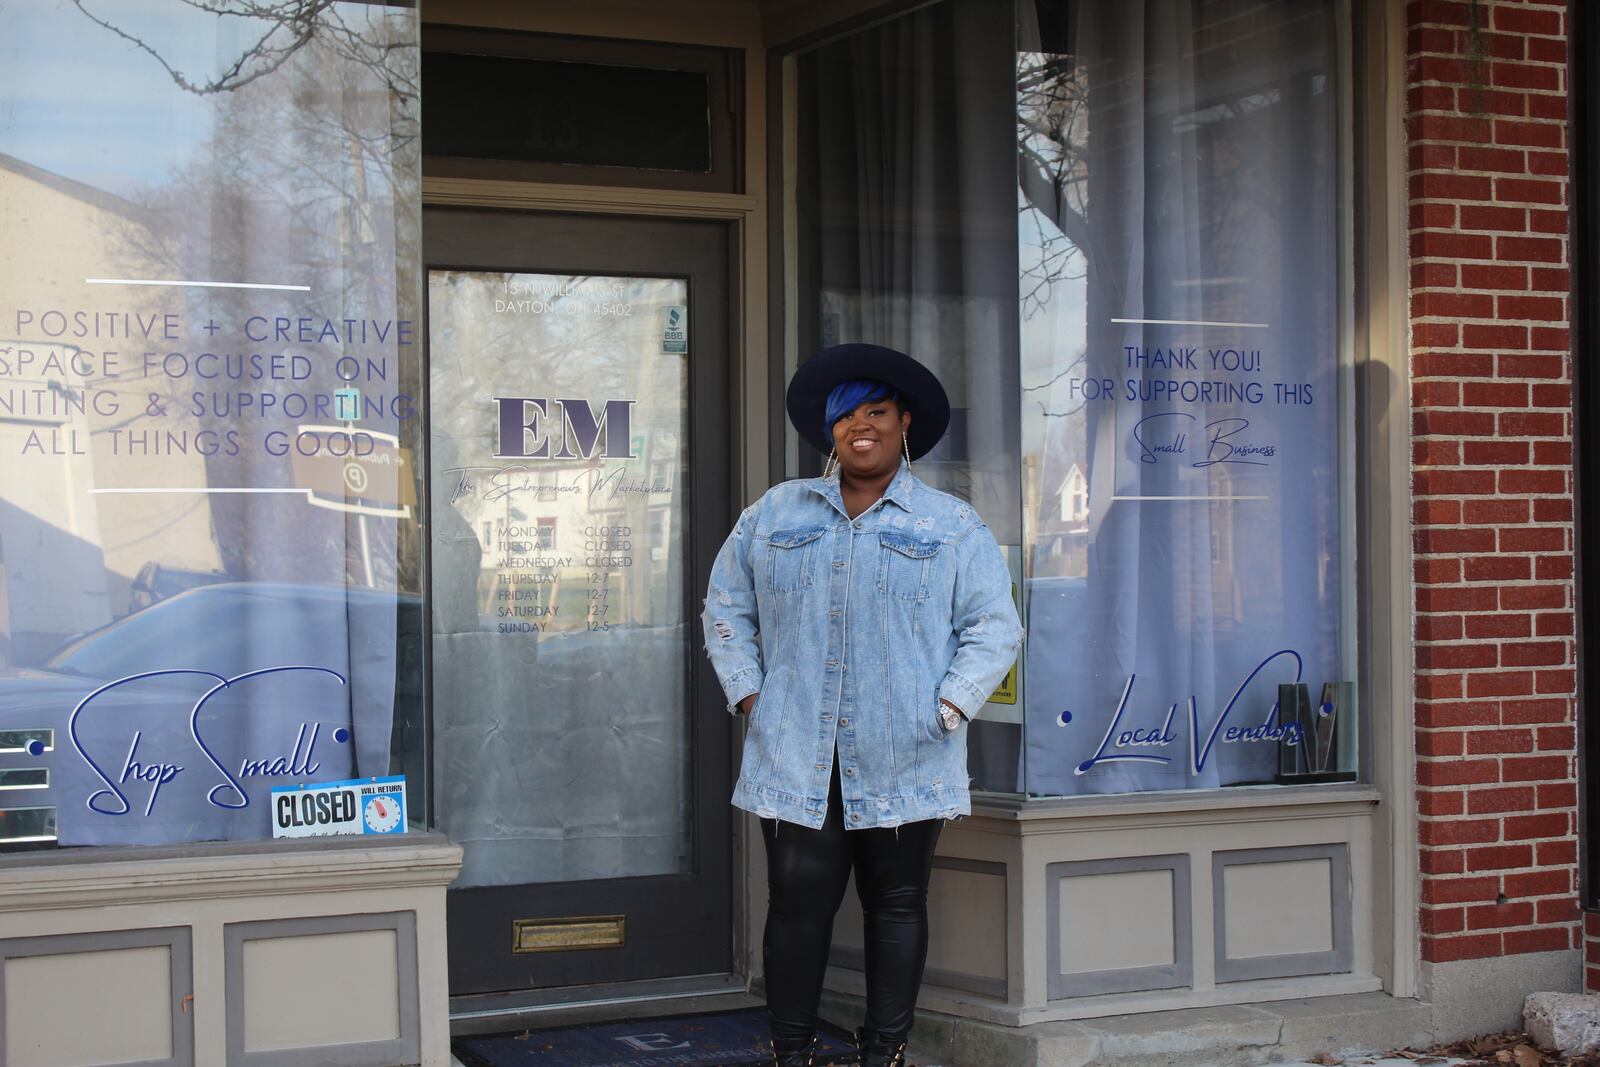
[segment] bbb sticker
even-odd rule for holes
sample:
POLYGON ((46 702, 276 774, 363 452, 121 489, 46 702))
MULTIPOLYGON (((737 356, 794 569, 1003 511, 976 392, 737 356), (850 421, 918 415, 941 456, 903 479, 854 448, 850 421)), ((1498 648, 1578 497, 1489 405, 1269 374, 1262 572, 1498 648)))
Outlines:
POLYGON ((687 329, 687 306, 669 306, 662 309, 662 352, 666 354, 686 354, 688 350, 687 329))
POLYGON ((345 835, 396 834, 406 831, 405 776, 385 777, 272 788, 271 805, 274 838, 292 838, 345 835))

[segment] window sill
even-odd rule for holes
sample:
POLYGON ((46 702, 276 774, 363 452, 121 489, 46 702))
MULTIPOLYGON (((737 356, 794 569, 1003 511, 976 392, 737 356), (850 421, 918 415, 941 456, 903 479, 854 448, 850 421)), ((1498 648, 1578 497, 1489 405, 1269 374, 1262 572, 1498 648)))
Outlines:
POLYGON ((352 890, 446 887, 458 874, 462 850, 440 833, 416 832, 376 841, 357 838, 284 841, 214 842, 168 847, 89 847, 17 854, 0 859, 0 910, 32 910, 201 898, 210 899, 290 892, 347 892, 352 890))
POLYGON ((1157 814, 1198 813, 1324 807, 1331 805, 1373 807, 1382 802, 1382 792, 1374 785, 1359 783, 1293 786, 1271 785, 1056 798, 1030 798, 1015 794, 974 792, 972 796, 972 816, 1019 823, 1082 818, 1133 817, 1157 814))

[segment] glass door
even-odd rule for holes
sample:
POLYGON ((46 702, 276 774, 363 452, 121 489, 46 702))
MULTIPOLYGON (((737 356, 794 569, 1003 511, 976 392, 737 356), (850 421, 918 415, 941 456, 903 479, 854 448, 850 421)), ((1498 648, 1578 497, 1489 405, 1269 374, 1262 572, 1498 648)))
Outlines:
POLYGON ((729 721, 701 651, 697 615, 709 563, 732 518, 727 358, 727 234, 722 225, 443 210, 427 215, 433 728, 436 780, 433 823, 466 851, 450 903, 451 987, 455 995, 721 972, 730 969, 729 721))

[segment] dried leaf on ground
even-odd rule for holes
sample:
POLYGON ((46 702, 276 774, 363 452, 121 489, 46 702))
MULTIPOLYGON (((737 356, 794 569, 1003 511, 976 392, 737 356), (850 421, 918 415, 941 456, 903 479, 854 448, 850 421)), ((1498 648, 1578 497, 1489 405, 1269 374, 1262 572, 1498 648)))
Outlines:
POLYGON ((1600 1067, 1600 1051, 1564 1058, 1533 1043, 1524 1031, 1510 1030, 1438 1044, 1427 1049, 1391 1050, 1385 1056, 1415 1061, 1421 1067, 1429 1058, 1437 1056, 1464 1058, 1475 1067, 1583 1067, 1600 1067))
POLYGON ((1547 1062, 1546 1057, 1534 1046, 1527 1044, 1520 1044, 1513 1051, 1516 1067, 1543 1067, 1547 1062))

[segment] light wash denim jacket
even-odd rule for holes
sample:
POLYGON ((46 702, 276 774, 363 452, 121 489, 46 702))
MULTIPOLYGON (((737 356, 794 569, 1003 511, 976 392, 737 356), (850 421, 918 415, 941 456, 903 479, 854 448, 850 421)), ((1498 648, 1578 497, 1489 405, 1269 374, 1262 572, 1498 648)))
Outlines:
POLYGON ((732 803, 743 810, 815 828, 824 823, 834 754, 837 745, 846 829, 861 829, 970 814, 965 723, 947 734, 937 711, 942 696, 970 717, 978 712, 1014 662, 1023 638, 1007 566, 992 533, 969 504, 924 484, 903 465, 881 499, 852 521, 844 507, 837 478, 792 480, 774 487, 743 512, 713 565, 703 619, 707 649, 732 710, 743 697, 757 692, 732 803))

